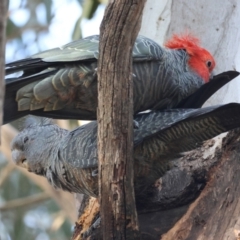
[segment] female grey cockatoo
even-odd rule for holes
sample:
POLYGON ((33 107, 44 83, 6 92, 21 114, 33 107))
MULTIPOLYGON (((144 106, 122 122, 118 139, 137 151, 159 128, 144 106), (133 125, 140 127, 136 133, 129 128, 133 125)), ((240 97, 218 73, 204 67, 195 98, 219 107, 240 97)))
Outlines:
MULTIPOLYGON (((134 130, 134 182, 136 197, 147 192, 150 186, 168 170, 171 166, 171 159, 177 157, 181 153, 196 148, 198 144, 219 134, 240 126, 240 104, 234 103, 223 105, 210 107, 199 109, 176 109, 151 112, 137 115, 135 119, 139 123, 139 128, 134 130)), ((98 179, 97 175, 98 171, 97 146, 97 122, 93 121, 74 130, 70 131, 61 128, 46 119, 39 121, 33 119, 27 121, 24 130, 17 135, 13 140, 11 145, 12 151, 12 158, 16 164, 27 169, 31 172, 46 177, 53 186, 71 192, 82 193, 92 196, 98 196, 98 179)))

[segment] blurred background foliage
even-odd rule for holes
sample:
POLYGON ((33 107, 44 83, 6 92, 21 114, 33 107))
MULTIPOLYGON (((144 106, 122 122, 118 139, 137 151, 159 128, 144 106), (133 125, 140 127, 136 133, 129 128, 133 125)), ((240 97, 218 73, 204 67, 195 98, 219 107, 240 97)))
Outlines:
MULTIPOLYGON (((45 240, 55 239, 60 240, 70 239, 77 214, 73 196, 67 193, 57 191, 51 188, 45 179, 15 167, 11 161, 10 144, 11 139, 18 131, 13 126, 7 125, 2 128, 2 140, 0 160, 0 240, 24 240, 28 239, 45 240)), ((59 46, 76 39, 99 33, 99 27, 104 11, 107 0, 9 0, 9 6, 6 36, 7 40, 6 45, 6 62, 10 62, 16 60, 26 57, 40 51, 59 46)), ((60 126, 67 128, 71 125, 68 121, 57 121, 60 126)), ((76 122, 72 125, 76 126, 76 122)))

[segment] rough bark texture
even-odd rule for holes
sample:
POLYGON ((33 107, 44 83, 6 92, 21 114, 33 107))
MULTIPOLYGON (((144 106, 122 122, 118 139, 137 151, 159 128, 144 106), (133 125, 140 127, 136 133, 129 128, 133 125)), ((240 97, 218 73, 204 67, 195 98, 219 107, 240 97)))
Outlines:
POLYGON ((109 2, 100 29, 100 53, 98 65, 98 121, 99 125, 98 130, 98 144, 99 176, 100 212, 102 217, 101 222, 104 239, 132 239, 136 237, 138 233, 138 226, 133 187, 133 164, 132 160, 133 150, 133 130, 132 77, 131 73, 132 61, 131 56, 133 44, 140 28, 141 18, 145 0, 117 0, 109 2))
POLYGON ((0 125, 2 125, 2 110, 4 94, 5 84, 4 86, 5 68, 5 38, 6 26, 7 8, 7 0, 1 0, 0 3, 0 125))
MULTIPOLYGON (((221 239, 236 240, 240 231, 239 217, 240 213, 239 207, 240 203, 239 177, 240 166, 239 162, 240 146, 239 130, 235 130, 226 136, 222 142, 221 137, 206 142, 206 144, 200 148, 189 153, 178 162, 176 167, 167 173, 161 180, 159 186, 156 187, 154 195, 146 200, 145 204, 138 208, 140 232, 142 239, 151 239, 155 240, 160 239, 168 240, 177 239, 199 240, 204 239, 221 239), (206 156, 206 148, 213 152, 206 156)), ((88 222, 83 233, 90 239, 103 239, 100 233, 100 227, 93 227, 98 216, 96 207, 89 211, 88 203, 83 211, 88 212, 88 222)), ((87 239, 79 237, 78 239, 87 239)))
POLYGON ((97 232, 94 228, 94 224, 99 217, 99 206, 97 198, 89 197, 85 195, 83 199, 81 199, 81 205, 79 209, 79 218, 75 225, 74 233, 72 238, 73 240, 90 239, 102 239, 102 234, 99 227, 99 223, 97 226, 98 228, 97 232))
POLYGON ((211 178, 204 190, 196 201, 192 204, 190 206, 188 210, 169 232, 162 237, 163 240, 182 239, 187 239, 189 240, 194 239, 198 240, 203 239, 207 239, 211 240, 216 239, 226 239, 230 240, 239 239, 240 228, 239 224, 240 220, 240 187, 239 183, 240 167, 239 155, 240 153, 240 140, 239 136, 240 130, 231 133, 225 140, 222 147, 224 149, 224 153, 219 163, 211 173, 211 178))

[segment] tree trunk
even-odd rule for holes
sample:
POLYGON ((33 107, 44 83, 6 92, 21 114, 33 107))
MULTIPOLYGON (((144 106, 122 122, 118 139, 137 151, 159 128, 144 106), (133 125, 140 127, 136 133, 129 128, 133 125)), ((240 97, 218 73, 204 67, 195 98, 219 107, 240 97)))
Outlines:
POLYGON ((240 156, 240 139, 239 137, 240 131, 236 130, 229 134, 223 143, 222 148, 224 149, 224 153, 217 166, 211 172, 211 176, 209 182, 195 202, 191 204, 187 211, 169 232, 162 237, 162 240, 183 239, 189 240, 194 239, 199 240, 206 239, 210 240, 221 239, 235 240, 239 239, 240 233, 240 187, 239 183, 240 167, 239 154, 240 156))
POLYGON ((7 0, 1 0, 0 3, 0 125, 2 125, 2 121, 3 113, 2 108, 3 110, 3 103, 5 84, 4 86, 5 68, 5 37, 6 29, 7 11, 7 0))
POLYGON ((138 224, 133 186, 133 124, 132 73, 132 48, 140 28, 143 7, 146 0, 118 0, 109 2, 100 29, 100 40, 98 68, 98 149, 99 171, 99 195, 102 231, 103 230, 103 239, 133 239, 138 237, 138 224))

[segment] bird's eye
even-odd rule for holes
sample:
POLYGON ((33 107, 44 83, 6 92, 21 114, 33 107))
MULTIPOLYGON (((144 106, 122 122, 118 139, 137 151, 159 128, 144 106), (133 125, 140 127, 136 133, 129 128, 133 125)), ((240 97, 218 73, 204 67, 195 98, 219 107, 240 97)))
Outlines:
POLYGON ((24 139, 24 143, 26 143, 29 139, 30 138, 26 137, 24 139))
POLYGON ((212 65, 212 62, 211 61, 207 61, 206 64, 209 69, 212 65))

